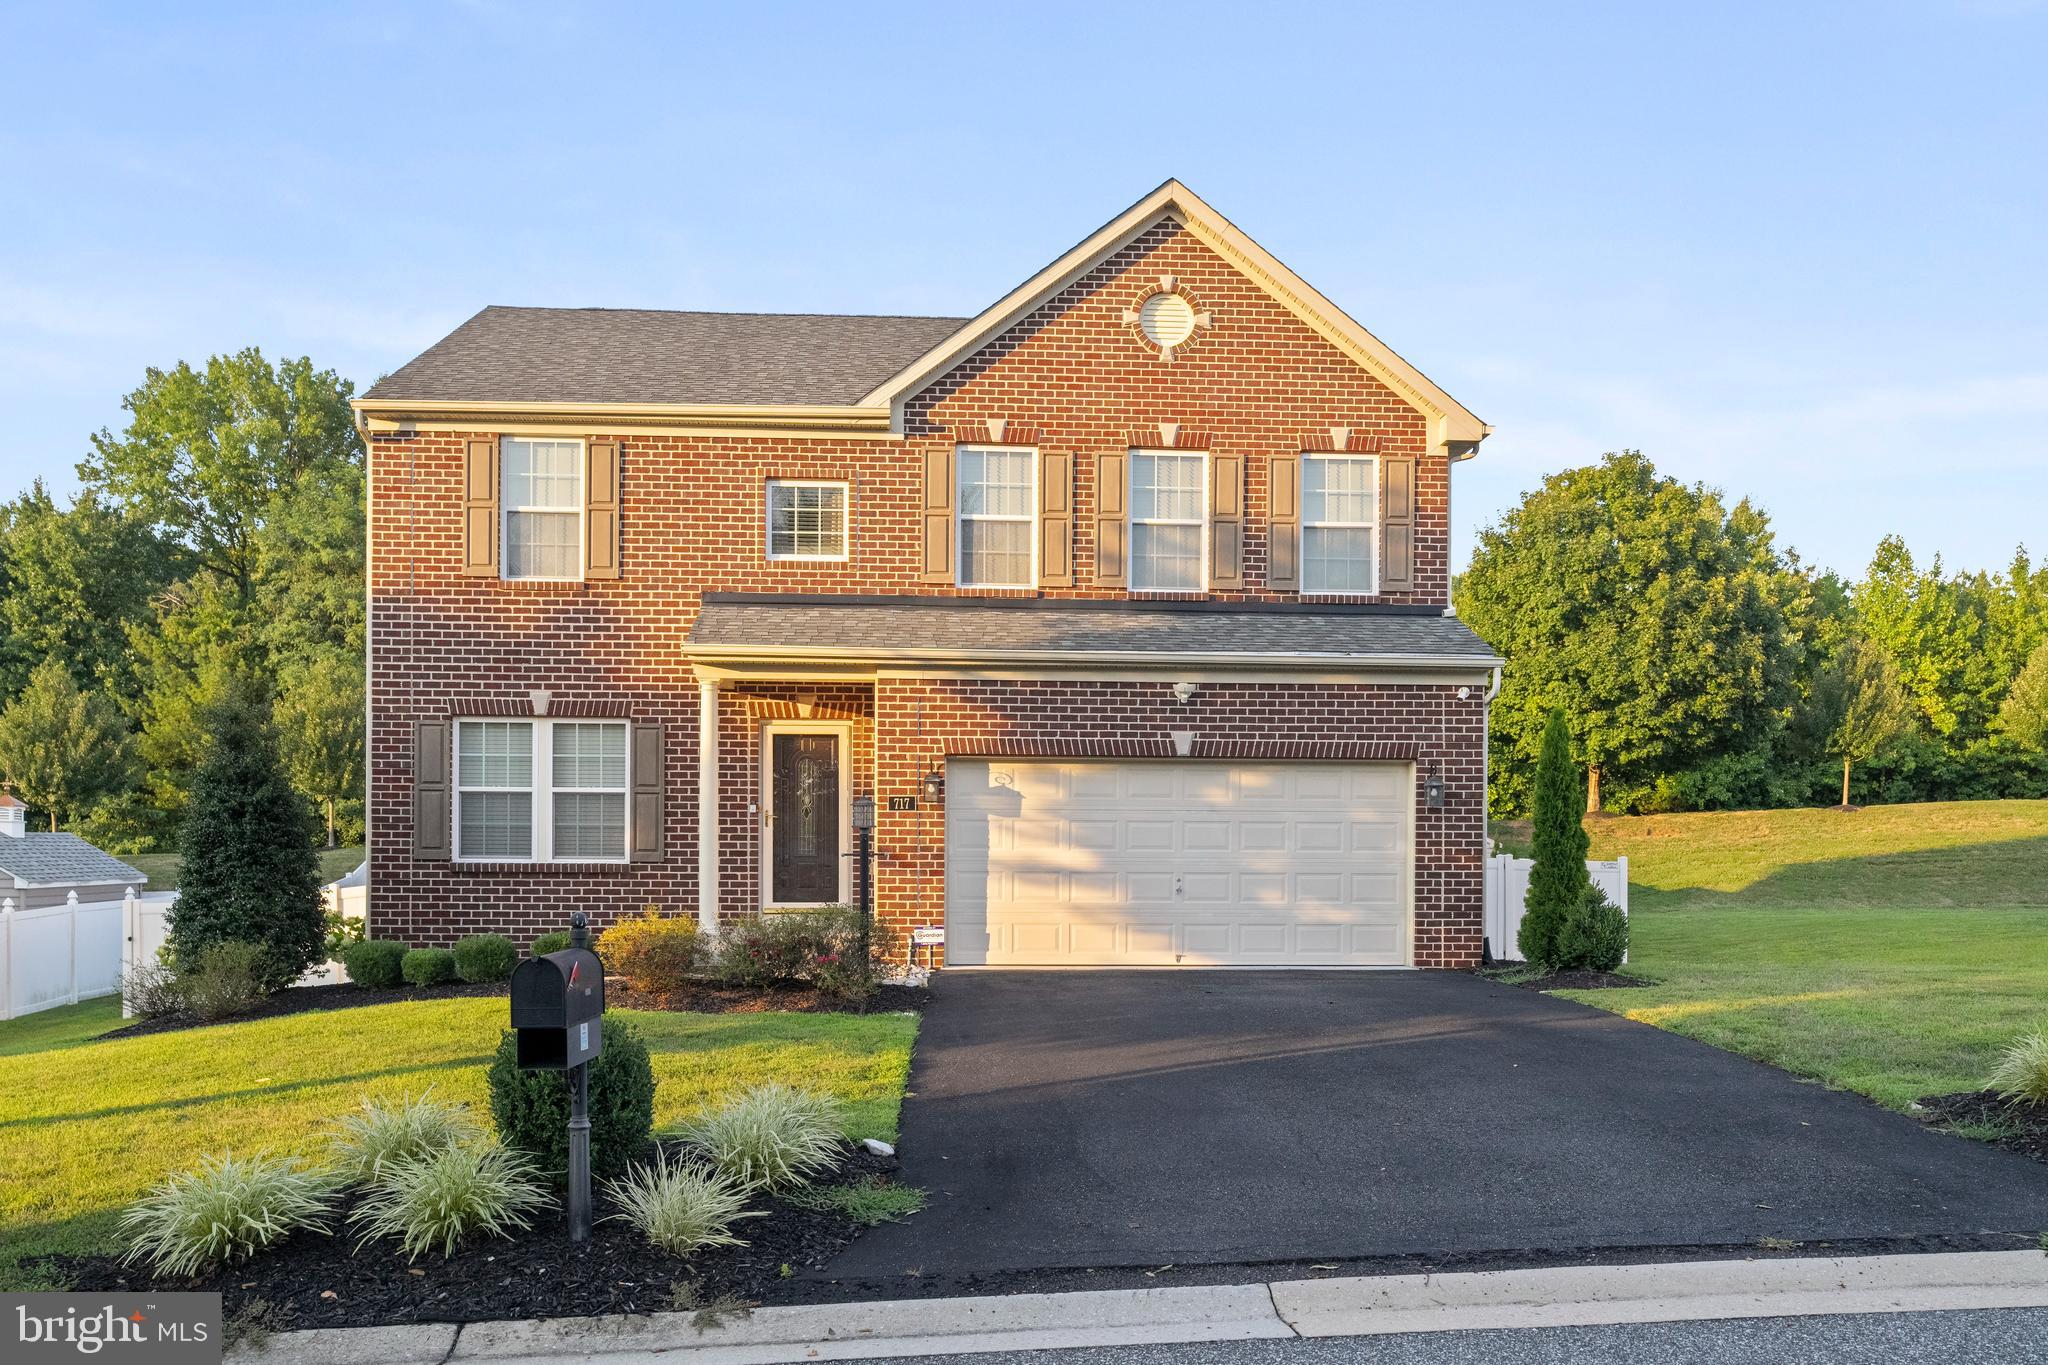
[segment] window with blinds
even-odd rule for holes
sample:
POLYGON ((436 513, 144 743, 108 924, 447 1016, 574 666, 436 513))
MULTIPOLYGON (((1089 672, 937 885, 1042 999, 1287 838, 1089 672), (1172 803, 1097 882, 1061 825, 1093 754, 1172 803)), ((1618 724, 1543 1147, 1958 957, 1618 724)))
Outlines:
POLYGON ((623 861, 627 858, 628 724, 622 721, 461 720, 456 731, 456 859, 504 861, 623 861))
POLYGON ((1300 477, 1301 591, 1311 593, 1372 594, 1375 590, 1376 460, 1369 456, 1304 454, 1300 477))
POLYGON ((580 440, 507 438, 501 442, 501 499, 503 523, 503 577, 510 579, 574 580, 580 578, 583 562, 583 444, 580 440))
POLYGON ((1130 457, 1130 588, 1134 591, 1202 591, 1206 586, 1207 506, 1207 457, 1205 451, 1169 452, 1132 451, 1130 457))
POLYGON ((1035 540, 1038 454, 1035 449, 960 446, 957 451, 957 500, 959 584, 977 587, 1030 587, 1035 585, 1035 540))
POLYGON ((776 560, 834 561, 847 559, 847 512, 849 488, 847 483, 775 479, 767 485, 768 537, 768 558, 776 560))

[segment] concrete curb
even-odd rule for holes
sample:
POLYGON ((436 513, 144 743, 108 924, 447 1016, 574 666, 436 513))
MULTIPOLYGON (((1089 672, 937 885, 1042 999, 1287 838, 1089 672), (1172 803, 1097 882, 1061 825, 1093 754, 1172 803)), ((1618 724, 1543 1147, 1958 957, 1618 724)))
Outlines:
POLYGON ((1269 1286, 1278 1315, 1303 1337, 1728 1318, 2038 1306, 2048 1305, 2048 1255, 2027 1251, 1811 1259, 1702 1262, 1278 1282, 1269 1286))
POLYGON ((1051 1348, 1783 1316, 2048 1306, 2048 1255, 2024 1251, 1678 1263, 1285 1281, 1258 1285, 1181 1287, 851 1303, 763 1309, 699 1330, 695 1313, 615 1317, 309 1331, 276 1335, 261 1350, 234 1352, 237 1364, 360 1365, 364 1362, 510 1361, 603 1362, 607 1365, 744 1365, 1051 1348))

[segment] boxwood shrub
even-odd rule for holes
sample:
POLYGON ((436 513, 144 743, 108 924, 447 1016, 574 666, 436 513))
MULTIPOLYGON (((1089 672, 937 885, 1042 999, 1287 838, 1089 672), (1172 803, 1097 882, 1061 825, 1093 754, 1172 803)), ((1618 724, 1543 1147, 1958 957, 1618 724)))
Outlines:
POLYGON ((535 938, 530 947, 530 954, 536 957, 565 950, 571 946, 571 936, 567 930, 557 930, 542 934, 535 938))
POLYGON ((365 987, 380 989, 396 988, 404 982, 402 963, 408 951, 407 945, 397 941, 368 940, 346 946, 340 959, 351 980, 365 987))
MULTIPOLYGON (((589 1066, 589 1106, 592 1172, 607 1178, 619 1178, 647 1141, 652 1127, 655 1083, 648 1051, 633 1025, 610 1013, 603 1018, 603 1050, 589 1066)), ((559 1181, 566 1179, 569 1090, 566 1072, 521 1070, 517 1067, 515 1034, 506 1030, 488 1073, 491 1113, 501 1141, 532 1156, 542 1169, 559 1181)))
POLYGON ((421 948, 405 952, 401 966, 404 982, 417 987, 430 987, 452 982, 456 976, 456 956, 451 950, 438 948, 421 948))
POLYGON ((474 984, 503 981, 509 979, 519 959, 517 948, 510 939, 502 935, 486 933, 468 936, 458 941, 453 950, 457 974, 463 982, 474 984))

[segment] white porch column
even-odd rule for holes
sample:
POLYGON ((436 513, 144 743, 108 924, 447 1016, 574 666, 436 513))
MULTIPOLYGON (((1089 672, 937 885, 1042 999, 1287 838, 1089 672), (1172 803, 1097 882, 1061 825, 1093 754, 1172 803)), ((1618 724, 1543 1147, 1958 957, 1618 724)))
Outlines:
POLYGON ((714 934, 718 925, 719 882, 718 847, 718 718, 719 682, 716 678, 699 676, 698 815, 697 819, 699 927, 701 933, 714 934))

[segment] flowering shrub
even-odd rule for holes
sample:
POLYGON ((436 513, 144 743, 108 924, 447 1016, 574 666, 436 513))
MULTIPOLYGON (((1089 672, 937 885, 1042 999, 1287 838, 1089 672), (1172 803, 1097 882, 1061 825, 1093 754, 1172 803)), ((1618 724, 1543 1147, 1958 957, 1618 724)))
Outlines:
POLYGON ((683 917, 663 918, 651 904, 641 916, 623 920, 603 931, 596 948, 607 970, 627 978, 637 990, 657 996, 684 989, 698 961, 698 929, 694 919, 683 917))
POLYGON ((807 983, 822 992, 857 1000, 873 993, 881 965, 888 960, 890 938, 880 925, 872 927, 867 954, 861 951, 861 922, 858 910, 839 906, 806 911, 773 913, 723 929, 711 967, 714 977, 727 984, 756 988, 785 983, 807 983))

